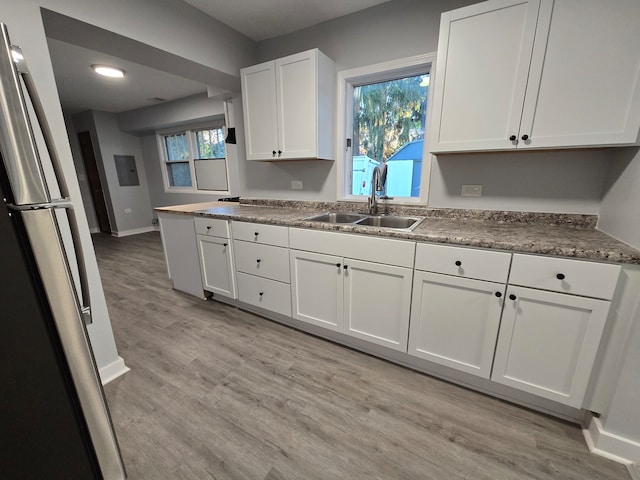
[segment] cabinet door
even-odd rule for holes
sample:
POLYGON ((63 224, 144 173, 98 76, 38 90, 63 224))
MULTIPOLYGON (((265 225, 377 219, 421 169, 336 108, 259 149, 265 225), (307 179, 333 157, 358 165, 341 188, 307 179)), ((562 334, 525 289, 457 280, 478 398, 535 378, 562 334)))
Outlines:
POLYGON ((277 93, 278 142, 281 153, 277 157, 284 159, 317 158, 317 58, 318 54, 316 50, 313 50, 275 60, 277 93))
POLYGON ((576 296, 509 286, 505 303, 491 380, 577 408, 581 407, 590 376, 609 308, 609 302, 576 296))
POLYGON ((426 272, 416 271, 414 280, 409 347, 408 353, 427 360, 486 378, 490 377, 505 289, 505 285, 484 281, 460 278, 426 272))
POLYGON ((198 297, 203 298, 203 292, 195 230, 193 217, 185 215, 160 212, 158 216, 161 232, 161 236, 169 275, 175 289, 198 297))
POLYGON ((550 8, 543 4, 535 45, 520 133, 529 135, 529 141, 519 143, 517 148, 561 147, 634 143, 636 140, 640 123, 640 28, 637 23, 640 16, 640 3, 636 0, 620 0, 613 3, 599 0, 563 0, 554 2, 551 16, 550 8))
POLYGON ((268 62, 247 68, 241 70, 242 97, 244 118, 247 160, 271 160, 277 157, 278 141, 276 107, 276 91, 275 68, 274 62, 268 62))
POLYGON ((534 39, 540 0, 496 0, 473 5, 443 14, 441 21, 434 91, 431 151, 437 152, 515 148, 516 142, 508 139, 513 135, 517 138, 521 117, 534 39))
POLYGON ((213 293, 232 298, 237 298, 233 265, 232 264, 232 249, 230 241, 227 239, 216 237, 207 237, 199 234, 197 237, 203 283, 204 289, 213 293))
POLYGON ((366 262, 345 258, 343 271, 344 275, 344 333, 403 352, 407 352, 407 343, 413 271, 407 268, 366 262))
POLYGON ((305 252, 290 249, 291 284, 292 294, 292 314, 293 318, 336 331, 342 331, 343 277, 343 262, 341 257, 305 252))

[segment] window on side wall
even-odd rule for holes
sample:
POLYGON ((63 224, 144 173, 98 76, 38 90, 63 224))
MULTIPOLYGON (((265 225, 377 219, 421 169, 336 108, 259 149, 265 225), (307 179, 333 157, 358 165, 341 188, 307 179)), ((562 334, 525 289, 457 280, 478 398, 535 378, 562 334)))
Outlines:
POLYGON ((185 128, 178 131, 167 131, 158 133, 160 153, 165 191, 170 192, 185 192, 225 194, 229 193, 227 160, 224 140, 225 136, 224 126, 220 124, 200 127, 185 128))
POLYGON ((428 172, 428 161, 423 161, 427 124, 430 72, 434 56, 425 56, 346 71, 339 74, 342 89, 341 94, 344 112, 344 160, 342 166, 342 187, 343 199, 358 199, 370 195, 372 174, 375 166, 386 165, 387 174, 384 195, 400 202, 414 202, 426 200, 426 189, 422 184, 428 172))

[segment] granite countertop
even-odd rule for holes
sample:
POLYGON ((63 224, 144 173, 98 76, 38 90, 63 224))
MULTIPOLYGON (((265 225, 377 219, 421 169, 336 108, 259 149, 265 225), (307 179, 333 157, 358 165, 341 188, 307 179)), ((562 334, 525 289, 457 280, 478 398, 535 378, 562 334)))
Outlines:
POLYGON ((241 204, 213 202, 156 208, 156 211, 215 217, 233 220, 370 235, 429 242, 503 250, 514 252, 540 254, 617 263, 640 264, 640 251, 621 242, 595 228, 596 217, 587 215, 538 214, 522 212, 496 212, 438 209, 419 207, 400 208, 396 214, 426 217, 413 231, 352 225, 312 222, 304 219, 329 210, 362 211, 361 204, 344 204, 304 202, 255 201, 241 204))

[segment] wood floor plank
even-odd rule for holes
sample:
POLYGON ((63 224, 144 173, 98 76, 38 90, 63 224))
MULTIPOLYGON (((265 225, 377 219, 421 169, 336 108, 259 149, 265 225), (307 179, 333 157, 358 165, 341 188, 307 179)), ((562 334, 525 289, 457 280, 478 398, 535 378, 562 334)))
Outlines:
POLYGON ((303 333, 218 302, 199 299, 173 290, 167 276, 159 233, 152 233, 120 238, 97 234, 93 238, 117 345, 131 372, 107 385, 105 390, 130 479, 310 480, 345 479, 459 480, 464 479, 517 480, 521 479, 616 480, 629 478, 625 467, 589 453, 578 426, 475 392, 303 333))

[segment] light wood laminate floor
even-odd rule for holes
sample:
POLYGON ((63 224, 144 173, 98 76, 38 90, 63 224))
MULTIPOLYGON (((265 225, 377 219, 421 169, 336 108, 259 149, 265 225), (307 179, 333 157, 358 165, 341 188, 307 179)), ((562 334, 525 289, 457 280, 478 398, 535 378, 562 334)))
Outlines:
POLYGON ((423 479, 446 480, 473 479, 570 479, 584 480, 629 478, 625 467, 589 453, 579 427, 400 367, 213 301, 203 301, 173 290, 166 274, 161 242, 158 232, 120 238, 96 234, 94 242, 118 349, 132 371, 104 387, 130 479, 243 479, 270 480, 293 479, 423 479))

